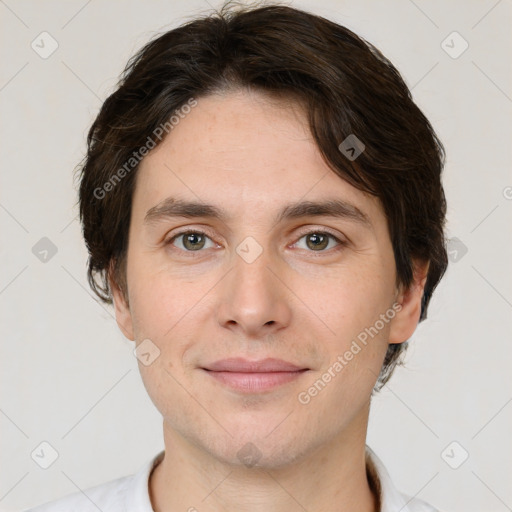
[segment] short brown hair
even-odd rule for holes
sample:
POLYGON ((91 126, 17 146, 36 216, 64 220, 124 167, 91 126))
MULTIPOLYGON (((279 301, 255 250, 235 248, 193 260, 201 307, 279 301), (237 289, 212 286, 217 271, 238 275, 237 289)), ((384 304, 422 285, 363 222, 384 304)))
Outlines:
MULTIPOLYGON (((155 131, 191 99, 226 90, 250 88, 298 102, 304 107, 312 135, 325 161, 333 171, 356 188, 378 197, 386 215, 397 269, 397 285, 409 286, 413 280, 413 259, 430 263, 422 301, 420 321, 426 318, 429 301, 448 264, 444 232, 446 204, 441 178, 445 151, 429 122, 415 103, 399 72, 378 49, 346 28, 319 16, 286 6, 234 7, 228 2, 220 11, 195 19, 152 40, 128 62, 115 92, 106 99, 88 134, 88 152, 80 167, 79 205, 84 237, 89 251, 88 277, 91 287, 103 302, 112 303, 109 276, 126 293, 126 255, 131 206, 138 163, 133 157, 155 131), (338 146, 352 134, 366 146, 356 160, 349 159, 338 146)), ((390 377, 407 343, 389 345, 379 380, 380 388, 390 377)))

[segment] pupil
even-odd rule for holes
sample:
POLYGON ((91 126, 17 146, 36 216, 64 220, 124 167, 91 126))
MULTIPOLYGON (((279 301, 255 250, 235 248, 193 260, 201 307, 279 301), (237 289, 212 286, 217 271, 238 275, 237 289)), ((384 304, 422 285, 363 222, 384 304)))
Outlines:
POLYGON ((204 244, 204 240, 203 239, 201 244, 202 235, 201 235, 197 233, 191 233, 187 235, 186 235, 184 244, 188 249, 195 250, 202 248, 204 244))
POLYGON ((312 249, 324 248, 326 247, 328 243, 328 239, 326 236, 318 234, 313 234, 309 236, 308 244, 312 249), (309 242, 311 242, 311 246, 310 244, 309 242))

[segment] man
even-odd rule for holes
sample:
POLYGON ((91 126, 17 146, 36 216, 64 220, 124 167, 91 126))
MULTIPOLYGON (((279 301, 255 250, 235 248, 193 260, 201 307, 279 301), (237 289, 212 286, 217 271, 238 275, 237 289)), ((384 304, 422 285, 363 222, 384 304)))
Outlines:
POLYGON ((145 387, 163 418, 165 449, 137 473, 35 509, 39 511, 218 511, 223 510, 392 512, 434 511, 434 507, 398 492, 381 462, 365 443, 371 395, 387 382, 418 322, 425 318, 430 297, 447 267, 444 231, 446 205, 441 180, 444 151, 431 126, 415 104, 397 70, 378 50, 338 24, 289 7, 234 8, 227 6, 219 13, 196 20, 154 39, 131 60, 116 91, 105 102, 89 133, 87 156, 81 168, 80 209, 84 235, 90 255, 88 278, 101 300, 114 304, 117 322, 124 335, 134 342, 145 387))

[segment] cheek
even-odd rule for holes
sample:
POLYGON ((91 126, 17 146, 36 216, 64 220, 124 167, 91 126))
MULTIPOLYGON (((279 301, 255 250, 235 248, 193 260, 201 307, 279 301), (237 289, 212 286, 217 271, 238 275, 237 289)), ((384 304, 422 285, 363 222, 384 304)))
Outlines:
MULTIPOLYGON (((358 265, 349 265, 335 269, 328 273, 323 273, 312 278, 302 276, 296 280, 293 287, 295 292, 305 303, 311 314, 311 318, 325 333, 328 346, 332 349, 340 350, 361 332, 370 327, 385 313, 392 304, 393 274, 383 267, 379 262, 367 260, 358 265)), ((389 323, 379 329, 385 337, 389 328, 389 323)))
MULTIPOLYGON (((323 413, 329 414, 328 408, 345 411, 349 416, 357 410, 369 396, 380 372, 388 345, 391 314, 383 320, 381 315, 386 315, 393 301, 391 296, 393 273, 385 272, 381 265, 373 264, 357 268, 352 267, 349 272, 338 272, 329 277, 328 284, 318 285, 314 288, 309 288, 310 307, 329 329, 324 329, 323 348, 326 355, 322 369, 313 376, 302 396, 304 401, 311 400, 312 408, 320 418, 323 413)), ((305 287, 301 293, 307 292, 305 287)))
POLYGON ((160 391, 159 386, 163 385, 166 390, 169 385, 173 386, 172 375, 181 381, 184 373, 188 373, 191 368, 190 354, 202 336, 201 329, 212 316, 208 309, 208 303, 205 293, 212 285, 204 279, 193 281, 169 275, 168 271, 160 271, 152 274, 146 273, 133 280, 134 285, 130 291, 131 311, 135 338, 139 343, 148 338, 156 346, 160 355, 150 367, 140 366, 141 374, 146 386, 154 388, 150 394, 160 391))
MULTIPOLYGON (((178 369, 173 367, 164 352, 160 357, 154 361, 151 365, 146 367, 139 364, 140 372, 143 383, 150 398, 157 409, 169 423, 183 432, 194 430, 191 426, 204 424, 204 412, 191 397, 188 391, 191 387, 187 384, 184 385, 184 380, 178 369)), ((209 410, 213 410, 212 406, 209 410)))
POLYGON ((132 317, 134 321, 134 327, 142 336, 160 338, 169 336, 173 330, 179 329, 180 324, 199 302, 204 293, 202 284, 198 282, 190 282, 169 275, 169 271, 149 271, 152 265, 148 264, 141 269, 133 269, 130 290, 130 301, 132 317))

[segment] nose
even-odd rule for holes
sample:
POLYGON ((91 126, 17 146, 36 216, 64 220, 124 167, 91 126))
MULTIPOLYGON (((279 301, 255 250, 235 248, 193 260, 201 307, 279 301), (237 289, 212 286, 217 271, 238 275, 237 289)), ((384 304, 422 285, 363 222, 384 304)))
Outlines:
POLYGON ((237 254, 233 259, 233 267, 221 284, 217 314, 217 320, 221 326, 231 330, 242 337, 258 339, 273 333, 288 326, 292 315, 289 301, 291 292, 284 283, 285 279, 282 270, 277 259, 270 256, 269 251, 265 250, 253 261, 237 254))

